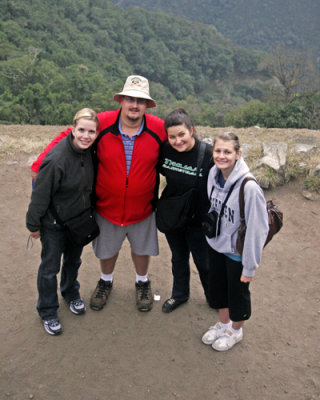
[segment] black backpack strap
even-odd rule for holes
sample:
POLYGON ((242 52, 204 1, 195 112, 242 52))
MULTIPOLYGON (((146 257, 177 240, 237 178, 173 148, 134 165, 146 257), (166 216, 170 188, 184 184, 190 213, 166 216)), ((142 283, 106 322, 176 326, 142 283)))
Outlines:
POLYGON ((234 182, 230 188, 224 201, 221 207, 221 208, 218 219, 218 230, 217 234, 218 236, 220 235, 221 221, 224 211, 224 209, 229 198, 237 182, 238 181, 234 182))
POLYGON ((195 186, 199 185, 198 184, 199 176, 201 168, 204 158, 206 146, 206 143, 204 142, 200 142, 198 157, 197 162, 197 166, 196 179, 195 186))
POLYGON ((210 195, 209 198, 210 203, 211 203, 211 199, 213 191, 215 186, 213 185, 211 189, 210 195))

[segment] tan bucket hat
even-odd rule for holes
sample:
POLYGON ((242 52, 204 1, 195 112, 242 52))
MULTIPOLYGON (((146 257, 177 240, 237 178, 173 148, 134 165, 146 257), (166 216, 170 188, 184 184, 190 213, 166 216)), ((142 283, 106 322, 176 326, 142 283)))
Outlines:
POLYGON ((127 78, 123 88, 122 92, 114 94, 114 101, 120 102, 122 96, 127 96, 146 99, 148 100, 147 104, 147 108, 151 108, 156 107, 155 101, 150 97, 149 90, 149 84, 148 80, 144 77, 137 75, 132 75, 127 78))

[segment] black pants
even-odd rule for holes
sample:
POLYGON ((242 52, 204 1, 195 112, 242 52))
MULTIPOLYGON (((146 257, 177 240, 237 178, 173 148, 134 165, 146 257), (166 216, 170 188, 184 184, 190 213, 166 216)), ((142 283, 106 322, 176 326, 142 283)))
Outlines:
POLYGON ((216 309, 229 308, 230 319, 236 322, 249 319, 251 315, 251 301, 249 287, 249 283, 240 282, 240 278, 242 274, 243 266, 241 262, 235 261, 226 256, 225 255, 214 250, 210 246, 209 253, 210 264, 209 277, 209 305, 216 309))
POLYGON ((191 251, 194 262, 198 270, 201 283, 203 287, 206 298, 208 297, 208 281, 209 263, 208 256, 209 246, 200 227, 196 226, 189 226, 184 230, 166 233, 166 238, 172 253, 172 266, 173 282, 172 297, 181 300, 188 300, 190 293, 190 264, 189 260, 191 251))

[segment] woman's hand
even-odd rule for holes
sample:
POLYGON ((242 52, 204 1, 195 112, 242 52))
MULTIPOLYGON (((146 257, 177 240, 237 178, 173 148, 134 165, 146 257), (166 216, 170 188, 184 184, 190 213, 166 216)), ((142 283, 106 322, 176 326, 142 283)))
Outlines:
POLYGON ((38 173, 32 170, 31 171, 31 176, 33 183, 35 181, 38 174, 38 173))
POLYGON ((39 231, 31 232, 30 231, 30 236, 35 239, 39 239, 40 237, 40 229, 39 231))
POLYGON ((240 281, 246 283, 251 282, 253 281, 253 277, 248 277, 244 275, 241 275, 240 281))

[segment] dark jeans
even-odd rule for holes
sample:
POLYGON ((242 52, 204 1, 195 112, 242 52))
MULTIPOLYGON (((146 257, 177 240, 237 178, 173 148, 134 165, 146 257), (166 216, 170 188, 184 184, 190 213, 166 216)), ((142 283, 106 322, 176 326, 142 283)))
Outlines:
POLYGON ((80 298, 79 289, 81 284, 77 281, 78 271, 81 264, 81 255, 83 247, 74 246, 68 240, 64 232, 60 230, 41 229, 41 236, 42 249, 41 254, 41 261, 38 272, 37 284, 39 296, 37 304, 37 309, 42 319, 48 319, 57 318, 57 310, 59 306, 57 291, 57 275, 60 271, 61 257, 63 254, 63 259, 60 280, 60 290, 62 295, 67 302, 80 298))
POLYGON ((208 251, 209 247, 201 228, 197 226, 188 226, 185 230, 166 233, 166 238, 172 253, 172 266, 173 282, 172 297, 181 300, 188 300, 190 293, 190 265, 189 260, 191 251, 194 262, 198 270, 201 283, 203 287, 206 298, 208 297, 208 276, 209 268, 208 251))

